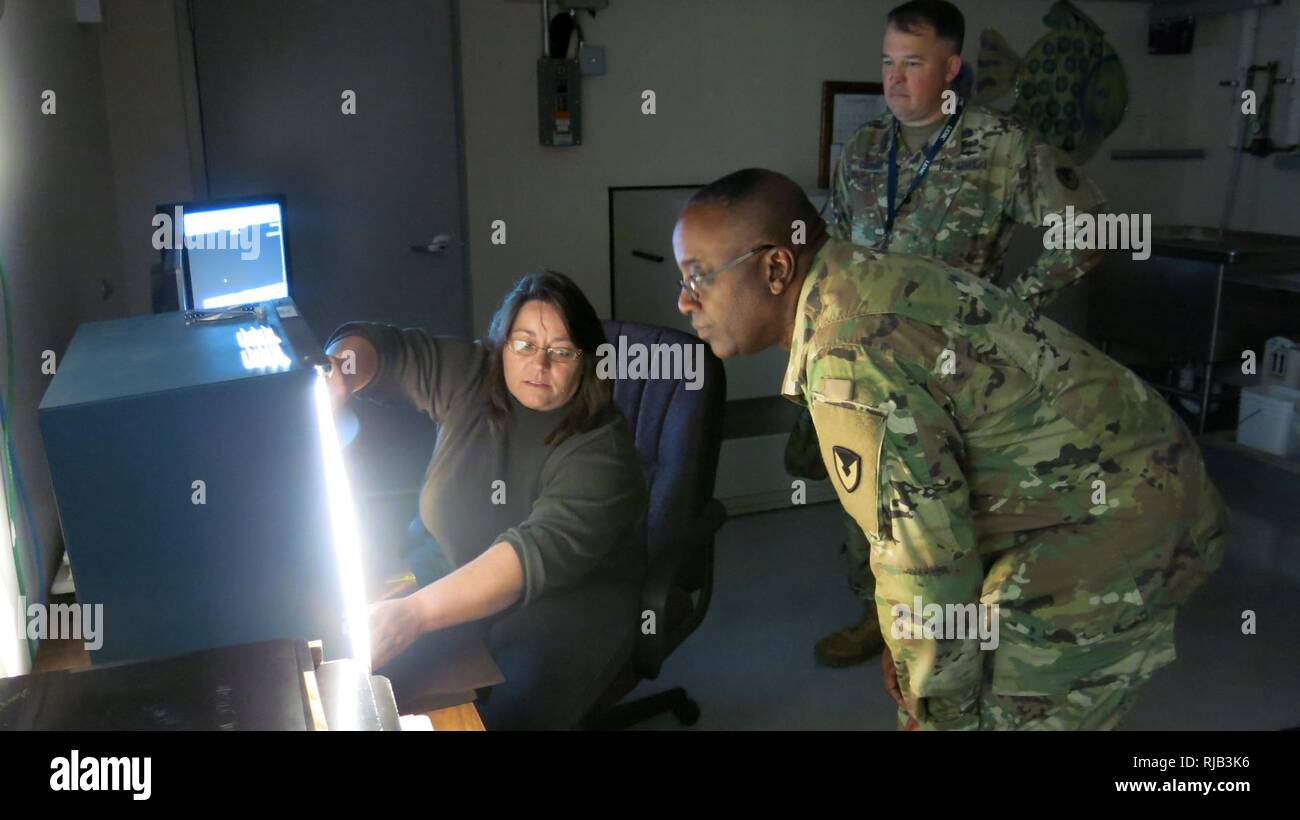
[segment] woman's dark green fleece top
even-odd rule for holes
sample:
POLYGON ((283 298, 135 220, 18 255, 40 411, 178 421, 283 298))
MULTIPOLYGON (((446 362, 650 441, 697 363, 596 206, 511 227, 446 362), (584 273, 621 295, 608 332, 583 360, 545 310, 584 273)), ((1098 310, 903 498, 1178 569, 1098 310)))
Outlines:
POLYGON ((628 425, 615 406, 609 405, 586 431, 573 434, 559 444, 545 444, 548 434, 562 421, 570 407, 543 412, 527 409, 508 393, 509 417, 500 429, 494 428, 487 413, 489 350, 481 343, 431 336, 422 330, 359 322, 340 326, 325 347, 346 336, 361 336, 372 342, 378 354, 378 370, 372 381, 354 395, 386 403, 404 403, 430 415, 438 426, 437 442, 419 496, 420 518, 454 566, 461 567, 500 541, 511 544, 524 571, 523 606, 545 594, 601 579, 640 582, 645 569, 645 550, 640 522, 647 503, 647 486, 628 425))

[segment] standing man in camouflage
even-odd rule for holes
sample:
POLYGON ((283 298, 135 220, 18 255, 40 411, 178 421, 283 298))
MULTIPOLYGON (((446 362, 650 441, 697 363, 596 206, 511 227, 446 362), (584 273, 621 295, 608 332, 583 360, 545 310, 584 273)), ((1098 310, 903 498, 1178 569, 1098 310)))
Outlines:
POLYGON ((1173 661, 1175 612, 1221 562, 1225 511, 1188 429, 1164 401, 1135 375, 1008 292, 960 270, 928 259, 880 252, 827 237, 821 221, 797 184, 774 172, 752 169, 726 176, 695 193, 675 226, 674 251, 684 282, 677 306, 719 357, 756 354, 775 344, 791 351, 782 395, 809 407, 836 493, 868 539, 878 617, 884 626, 883 681, 899 707, 900 726, 928 729, 1113 729, 1153 672, 1173 661), (930 610, 969 612, 994 628, 992 646, 950 620, 921 628, 902 613, 930 610), (791 227, 805 225, 807 244, 795 244, 791 227))
MULTIPOLYGON (((912 0, 890 11, 883 48, 882 76, 885 98, 890 114, 861 128, 846 145, 832 181, 830 232, 837 237, 869 248, 928 257, 984 279, 997 280, 1016 224, 1040 228, 1048 214, 1064 215, 1069 205, 1079 214, 1096 212, 1105 204, 1101 193, 1066 156, 1005 113, 968 104, 952 90, 961 70, 965 27, 962 13, 946 0, 912 0)), ((1008 286, 1009 292, 1036 308, 1042 308, 1101 261, 1100 250, 1046 250, 1008 286)), ((823 638, 815 646, 815 657, 826 666, 849 666, 866 660, 879 652, 883 641, 871 606, 862 621, 823 638)), ((865 601, 873 599, 865 538, 852 521, 846 521, 850 588, 865 601)), ((821 479, 820 471, 802 472, 797 465, 815 462, 818 448, 805 415, 790 438, 788 461, 794 473, 821 479)))

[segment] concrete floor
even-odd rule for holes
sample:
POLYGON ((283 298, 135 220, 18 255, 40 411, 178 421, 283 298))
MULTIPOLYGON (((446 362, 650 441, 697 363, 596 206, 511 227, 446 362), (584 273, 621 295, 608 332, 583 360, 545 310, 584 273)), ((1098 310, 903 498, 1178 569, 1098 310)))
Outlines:
MULTIPOLYGON (((860 617, 861 607, 847 590, 843 560, 838 551, 843 529, 838 504, 823 504, 729 519, 719 536, 713 603, 704 623, 667 662, 658 680, 641 684, 638 695, 683 685, 702 708, 698 729, 894 729, 894 709, 881 686, 878 659, 856 668, 833 670, 815 665, 811 646, 821 636, 860 617)), ((1154 678, 1122 728, 1127 729, 1277 729, 1300 725, 1300 475, 1229 451, 1206 447, 1207 463, 1234 515, 1225 565, 1182 612, 1177 637, 1179 660, 1154 678), (1242 635, 1242 611, 1255 611, 1257 633, 1242 635)), ((649 729, 678 729, 677 721, 665 714, 641 725, 649 729)))

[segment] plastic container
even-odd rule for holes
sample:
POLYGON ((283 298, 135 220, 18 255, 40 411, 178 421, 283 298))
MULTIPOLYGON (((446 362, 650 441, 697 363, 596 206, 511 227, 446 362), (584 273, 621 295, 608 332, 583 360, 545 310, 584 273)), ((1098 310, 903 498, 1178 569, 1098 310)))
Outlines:
POLYGON ((1242 389, 1238 419, 1237 442, 1244 445, 1285 458, 1300 459, 1300 411, 1296 408, 1300 400, 1300 390, 1276 384, 1263 384, 1242 389))
POLYGON ((1280 384, 1295 389, 1300 389, 1300 344, 1283 337, 1273 337, 1266 342, 1263 373, 1265 380, 1280 384))

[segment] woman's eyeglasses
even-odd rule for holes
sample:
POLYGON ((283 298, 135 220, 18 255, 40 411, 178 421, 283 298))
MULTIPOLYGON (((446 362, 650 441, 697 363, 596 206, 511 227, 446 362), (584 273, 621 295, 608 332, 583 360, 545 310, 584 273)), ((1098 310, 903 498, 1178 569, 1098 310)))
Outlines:
POLYGON ((522 357, 531 358, 540 351, 545 350, 546 355, 551 359, 558 362, 570 363, 579 359, 582 351, 578 349, 569 347, 553 347, 543 348, 523 339, 513 339, 509 341, 509 348, 522 357))

